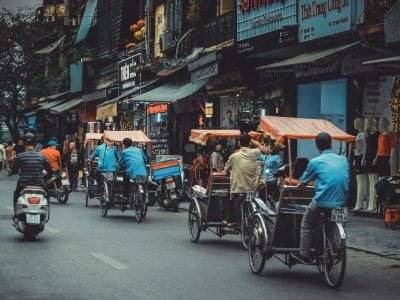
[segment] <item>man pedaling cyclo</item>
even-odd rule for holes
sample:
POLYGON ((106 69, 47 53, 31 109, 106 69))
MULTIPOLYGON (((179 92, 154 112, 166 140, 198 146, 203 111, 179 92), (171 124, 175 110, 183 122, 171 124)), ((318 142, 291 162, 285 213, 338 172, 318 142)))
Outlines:
POLYGON ((310 181, 315 181, 315 194, 313 199, 307 208, 302 220, 301 231, 300 256, 292 255, 303 263, 309 263, 312 261, 310 253, 314 232, 321 214, 325 210, 343 207, 346 203, 348 198, 349 182, 349 165, 346 157, 336 154, 332 152, 332 137, 327 133, 321 133, 317 135, 315 142, 320 155, 311 160, 300 179, 299 187, 305 187, 310 181))
POLYGON ((25 147, 25 151, 17 155, 14 161, 12 172, 15 174, 19 172, 19 177, 14 195, 14 213, 16 203, 21 192, 25 187, 30 186, 39 186, 45 189, 45 175, 42 171, 47 171, 47 176, 52 176, 52 169, 49 163, 45 157, 41 154, 35 150, 35 136, 31 133, 27 133, 23 139, 25 147))
POLYGON ((132 140, 129 138, 125 138, 123 141, 123 149, 120 162, 120 165, 125 168, 126 174, 124 177, 124 196, 127 197, 129 196, 130 178, 139 182, 145 182, 148 175, 146 167, 146 163, 147 159, 142 149, 134 146, 132 140))

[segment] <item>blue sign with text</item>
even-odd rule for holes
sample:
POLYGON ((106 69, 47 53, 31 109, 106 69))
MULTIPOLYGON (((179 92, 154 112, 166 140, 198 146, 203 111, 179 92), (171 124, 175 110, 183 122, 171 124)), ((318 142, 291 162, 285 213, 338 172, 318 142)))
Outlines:
POLYGON ((334 34, 351 30, 352 25, 363 23, 363 0, 299 0, 298 10, 299 22, 299 41, 304 42, 334 34))
POLYGON ((278 0, 238 0, 237 17, 237 41, 241 41, 262 35, 271 32, 279 30, 284 26, 297 25, 297 0, 288 0, 284 1, 278 0))

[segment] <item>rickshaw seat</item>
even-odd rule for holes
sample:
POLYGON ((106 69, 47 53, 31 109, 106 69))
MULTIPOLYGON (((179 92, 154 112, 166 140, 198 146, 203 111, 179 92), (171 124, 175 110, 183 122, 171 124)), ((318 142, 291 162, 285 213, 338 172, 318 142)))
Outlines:
POLYGON ((208 195, 219 196, 225 196, 229 194, 230 186, 230 178, 227 173, 223 172, 213 172, 210 177, 208 187, 207 189, 208 195))

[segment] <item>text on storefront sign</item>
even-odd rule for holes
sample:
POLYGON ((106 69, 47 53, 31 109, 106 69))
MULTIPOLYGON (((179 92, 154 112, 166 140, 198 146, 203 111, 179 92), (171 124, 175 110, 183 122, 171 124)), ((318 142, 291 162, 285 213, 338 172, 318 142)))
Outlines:
POLYGON ((147 113, 150 114, 154 114, 163 113, 167 112, 168 108, 168 105, 166 104, 155 104, 153 105, 149 105, 147 108, 147 113))

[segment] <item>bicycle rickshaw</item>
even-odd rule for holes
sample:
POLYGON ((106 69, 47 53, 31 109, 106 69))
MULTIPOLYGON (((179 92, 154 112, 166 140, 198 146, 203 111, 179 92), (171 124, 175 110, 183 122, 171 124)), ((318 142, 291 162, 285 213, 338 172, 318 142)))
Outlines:
MULTIPOLYGON (((140 223, 145 218, 147 213, 146 196, 146 179, 130 179, 129 197, 127 199, 124 195, 124 177, 125 171, 119 172, 110 172, 102 173, 103 179, 103 184, 101 202, 100 201, 101 214, 104 218, 107 217, 108 210, 112 208, 117 208, 123 212, 127 210, 135 210, 136 214, 135 215, 137 222, 140 223)), ((121 143, 124 138, 130 138, 134 142, 144 144, 148 146, 151 144, 151 140, 141 131, 104 131, 104 138, 111 142, 121 143)))
MULTIPOLYGON (((221 238, 223 236, 227 234, 240 234, 243 246, 247 249, 248 238, 249 234, 249 218, 254 208, 248 200, 254 196, 254 193, 248 193, 241 203, 241 220, 237 226, 230 227, 223 222, 227 215, 226 204, 230 196, 230 178, 228 174, 222 173, 210 172, 207 188, 196 185, 192 187, 192 198, 189 206, 188 217, 188 226, 190 239, 193 243, 197 243, 200 237, 201 232, 207 230, 221 238)), ((205 146, 210 141, 226 138, 237 139, 241 133, 239 130, 204 130, 196 129, 191 131, 190 141, 197 144, 205 146)), ((255 139, 262 135, 252 131, 250 134, 255 139)))
MULTIPOLYGON (((251 226, 248 251, 250 267, 253 273, 258 274, 262 272, 267 260, 274 257, 290 267, 300 262, 291 255, 299 253, 300 248, 300 226, 306 207, 312 200, 314 193, 313 185, 305 188, 298 188, 292 177, 292 140, 312 140, 321 132, 328 132, 334 141, 348 143, 347 150, 349 154, 355 137, 344 132, 328 121, 324 120, 277 117, 268 117, 261 118, 261 126, 264 132, 280 142, 287 141, 289 156, 289 179, 282 180, 278 202, 273 204, 267 201, 263 206, 262 202, 251 217, 251 226)), ((344 278, 346 263, 346 237, 343 224, 347 219, 347 207, 327 210, 322 214, 316 230, 312 252, 313 262, 309 264, 317 266, 329 286, 336 288, 340 286, 344 278)))
MULTIPOLYGON (((87 208, 89 199, 100 197, 102 195, 101 190, 98 189, 97 180, 96 182, 95 176, 97 168, 97 161, 93 161, 88 163, 84 168, 85 180, 86 193, 85 194, 85 205, 87 208)), ((101 140, 103 136, 103 133, 86 133, 85 138, 86 157, 89 157, 90 152, 94 151, 97 145, 97 142, 101 140)))

